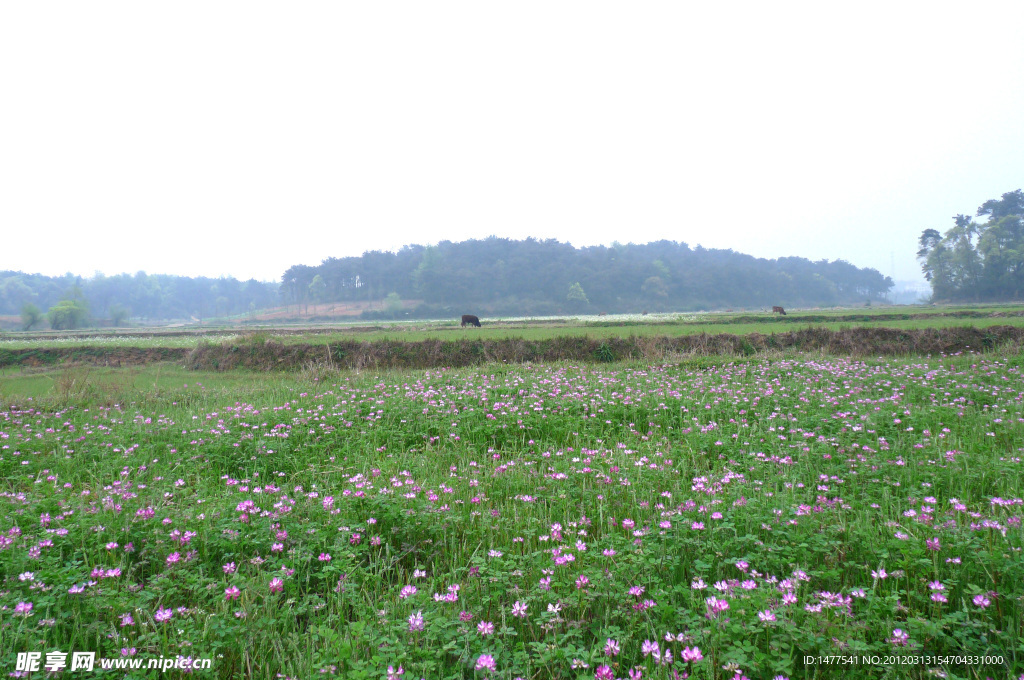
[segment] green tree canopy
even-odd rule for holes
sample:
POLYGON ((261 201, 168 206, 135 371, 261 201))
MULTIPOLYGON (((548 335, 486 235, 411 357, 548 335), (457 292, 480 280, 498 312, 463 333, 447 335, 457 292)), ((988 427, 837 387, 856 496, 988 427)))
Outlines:
POLYGON ((327 285, 320 274, 316 274, 309 285, 310 296, 315 303, 323 302, 327 291, 327 285))
POLYGON ((932 284, 933 299, 967 301, 1019 299, 1024 295, 1024 194, 1018 190, 1003 194, 1002 198, 986 201, 977 211, 977 216, 987 216, 988 220, 982 224, 962 214, 953 217, 954 225, 943 234, 934 229, 926 229, 921 234, 917 255, 926 279, 932 284))
POLYGON ((114 302, 109 309, 109 314, 112 325, 116 327, 122 327, 130 316, 130 310, 123 305, 114 302))
POLYGON ((403 308, 403 304, 399 295, 395 292, 391 292, 386 297, 384 303, 385 309, 393 314, 397 314, 401 312, 403 308))
POLYGON ((566 299, 575 307, 580 308, 589 305, 589 301, 582 287, 579 282, 574 282, 570 287, 566 299))
POLYGON ((57 330, 70 330, 84 327, 88 320, 88 308, 84 300, 72 299, 65 299, 52 306, 47 312, 47 318, 52 329, 57 330))
POLYGON ((293 266, 284 273, 282 288, 297 303, 318 274, 326 284, 328 301, 379 301, 393 291, 419 316, 448 316, 469 309, 494 314, 558 314, 594 305, 607 312, 633 312, 650 307, 679 310, 722 307, 756 307, 775 304, 806 306, 862 303, 867 298, 882 300, 893 282, 875 270, 860 268, 842 260, 813 262, 797 256, 768 260, 726 250, 691 248, 686 244, 669 241, 578 248, 553 240, 526 239, 519 241, 491 236, 485 239, 407 246, 396 252, 368 252, 359 257, 329 258, 318 266, 293 266), (577 282, 587 301, 568 298, 567 292, 577 282))
POLYGON ((21 311, 22 329, 27 332, 43 320, 43 313, 34 303, 26 302, 22 307, 21 311))

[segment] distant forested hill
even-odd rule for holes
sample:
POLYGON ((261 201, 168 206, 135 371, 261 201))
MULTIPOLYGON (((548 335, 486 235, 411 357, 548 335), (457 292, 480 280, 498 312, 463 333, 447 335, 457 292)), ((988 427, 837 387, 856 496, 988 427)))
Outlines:
POLYGON ((370 251, 359 257, 329 258, 318 266, 292 266, 282 276, 281 293, 286 303, 380 300, 391 294, 391 300, 412 299, 424 301, 415 313, 420 316, 447 315, 453 311, 508 315, 580 312, 620 312, 716 309, 733 307, 824 306, 881 300, 893 283, 876 270, 857 267, 842 260, 813 262, 798 256, 768 260, 726 250, 710 250, 672 241, 578 248, 553 240, 489 238, 456 243, 444 241, 434 246, 410 245, 397 252, 370 251))
POLYGON ((252 310, 279 305, 278 284, 252 280, 241 282, 233 278, 194 278, 170 275, 148 275, 143 272, 113 276, 96 275, 88 278, 67 274, 58 278, 15 271, 0 271, 0 315, 19 315, 28 305, 44 313, 63 302, 80 305, 88 319, 79 321, 75 326, 90 325, 90 321, 119 317, 123 320, 131 317, 147 319, 183 319, 242 314, 252 310))

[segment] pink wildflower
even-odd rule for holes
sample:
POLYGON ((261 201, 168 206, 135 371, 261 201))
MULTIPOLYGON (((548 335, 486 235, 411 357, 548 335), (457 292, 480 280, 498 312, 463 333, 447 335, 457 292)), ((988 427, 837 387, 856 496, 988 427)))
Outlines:
POLYGON ((909 635, 900 629, 896 628, 893 632, 891 637, 887 641, 895 646, 906 646, 909 641, 909 635))
POLYGON ((496 671, 496 663, 492 655, 482 654, 478 658, 475 664, 475 670, 483 670, 496 671))
POLYGON ((657 642, 653 642, 649 640, 645 640, 642 645, 641 650, 643 655, 646 656, 653 654, 657 657, 659 654, 659 645, 657 642))

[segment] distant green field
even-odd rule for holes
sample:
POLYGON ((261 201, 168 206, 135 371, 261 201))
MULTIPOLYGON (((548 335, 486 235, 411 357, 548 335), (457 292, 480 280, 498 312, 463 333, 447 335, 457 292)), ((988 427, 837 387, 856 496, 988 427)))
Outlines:
POLYGON ((293 378, 287 374, 269 375, 265 373, 239 370, 227 372, 191 371, 172 364, 162 363, 143 366, 118 368, 80 366, 68 367, 54 367, 27 370, 19 367, 0 368, 0 405, 4 402, 34 400, 57 401, 59 406, 84 402, 93 402, 107 405, 137 403, 157 398, 172 401, 180 399, 191 402, 212 395, 222 398, 229 393, 236 399, 265 390, 271 386, 291 389, 300 383, 304 376, 297 375, 293 378))
POLYGON ((981 328, 996 325, 1024 326, 1024 305, 936 307, 926 306, 793 311, 784 317, 761 312, 701 313, 485 319, 482 328, 462 328, 457 320, 390 322, 356 322, 343 324, 308 326, 293 325, 262 328, 219 328, 135 329, 112 332, 84 331, 64 333, 7 333, 0 337, 0 350, 78 346, 131 347, 194 347, 200 342, 229 342, 254 334, 262 334, 284 343, 329 344, 343 339, 372 341, 386 339, 410 341, 475 337, 487 339, 516 338, 539 340, 562 336, 588 336, 594 338, 641 336, 678 336, 694 334, 773 334, 813 327, 840 330, 857 327, 909 329, 973 326, 981 328))
MULTIPOLYGON (((798 330, 810 326, 836 330, 858 327, 909 329, 959 327, 963 326, 984 327, 999 325, 1024 326, 1024 316, 980 319, 946 318, 852 322, 782 323, 768 321, 760 323, 720 323, 692 322, 620 325, 611 326, 510 324, 470 329, 453 328, 419 329, 391 329, 360 333, 356 337, 361 340, 399 339, 405 341, 416 341, 439 337, 448 338, 461 338, 471 334, 475 337, 495 339, 513 337, 536 340, 569 335, 583 335, 597 338, 639 336, 678 336, 704 333, 741 335, 754 333, 771 334, 798 330)), ((329 335, 287 336, 280 338, 285 343, 297 343, 328 344, 336 338, 352 339, 352 334, 338 333, 329 335)))
POLYGON ((1024 306, 1006 306, 937 308, 929 307, 795 311, 786 316, 749 313, 617 315, 550 318, 485 319, 483 328, 461 328, 456 320, 403 322, 322 327, 283 327, 232 332, 222 328, 206 334, 178 329, 139 329, 112 335, 90 330, 66 335, 11 333, 0 338, 0 367, 0 402, 27 399, 56 399, 62 403, 96 402, 105 404, 126 403, 181 392, 202 396, 215 387, 235 394, 264 388, 265 384, 309 380, 306 358, 292 364, 293 376, 275 375, 238 368, 214 371, 209 363, 186 369, 181 366, 184 352, 175 349, 175 359, 148 358, 120 363, 129 349, 196 348, 202 341, 217 345, 250 347, 266 337, 288 346, 302 345, 327 346, 337 343, 394 341, 412 343, 428 340, 456 341, 469 339, 542 341, 563 338, 588 338, 597 343, 617 338, 683 337, 698 334, 747 336, 754 334, 769 336, 812 328, 839 331, 857 328, 888 328, 904 330, 931 328, 986 328, 998 325, 1024 327, 1024 306), (69 359, 66 354, 42 361, 4 361, 4 356, 20 350, 44 351, 80 348, 87 356, 69 359))

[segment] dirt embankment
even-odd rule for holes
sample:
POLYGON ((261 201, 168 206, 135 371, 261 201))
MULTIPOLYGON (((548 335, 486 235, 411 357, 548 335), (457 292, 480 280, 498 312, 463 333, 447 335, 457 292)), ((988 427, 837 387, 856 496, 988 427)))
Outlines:
POLYGON ((1024 345, 1024 327, 995 326, 986 328, 897 329, 879 328, 854 328, 836 331, 818 327, 767 335, 699 334, 675 337, 592 338, 584 336, 566 336, 536 340, 519 338, 404 341, 380 340, 369 342, 346 340, 330 344, 284 344, 261 336, 218 343, 201 343, 195 348, 131 348, 89 347, 11 350, 0 350, 0 366, 44 366, 60 364, 86 364, 104 366, 126 366, 172 361, 196 370, 296 370, 313 366, 342 369, 394 369, 468 366, 490 362, 509 363, 567 361, 606 362, 621 360, 668 360, 681 354, 706 355, 750 355, 771 350, 819 351, 834 355, 865 356, 945 354, 988 349, 1007 344, 1024 345))
POLYGON ((129 366, 171 361, 182 362, 192 350, 188 348, 145 348, 90 346, 77 347, 20 349, 11 350, 0 348, 0 367, 11 366, 42 367, 63 364, 83 364, 99 366, 129 366))
POLYGON ((419 368, 468 366, 491 362, 510 363, 565 361, 602 362, 621 360, 664 360, 680 354, 713 355, 750 355, 771 350, 821 351, 836 355, 868 356, 954 353, 987 349, 1010 343, 1024 344, 1024 327, 996 326, 983 329, 957 328, 903 330, 879 328, 857 328, 839 331, 812 328, 770 335, 701 334, 675 337, 633 337, 600 339, 583 336, 566 336, 537 340, 517 338, 487 339, 428 340, 413 342, 386 340, 367 342, 348 340, 328 345, 284 345, 271 340, 200 345, 186 356, 185 365, 193 369, 222 370, 241 368, 256 370, 282 370, 319 366, 343 369, 419 368))

